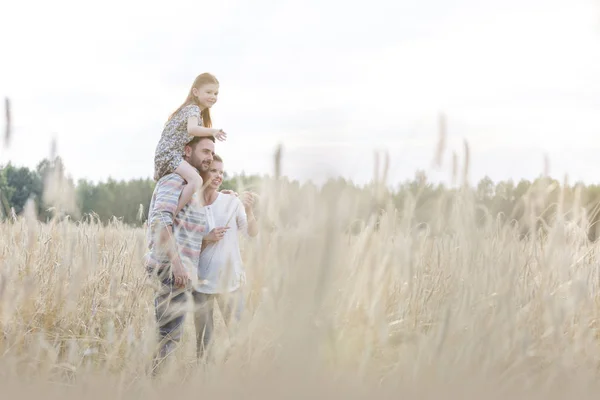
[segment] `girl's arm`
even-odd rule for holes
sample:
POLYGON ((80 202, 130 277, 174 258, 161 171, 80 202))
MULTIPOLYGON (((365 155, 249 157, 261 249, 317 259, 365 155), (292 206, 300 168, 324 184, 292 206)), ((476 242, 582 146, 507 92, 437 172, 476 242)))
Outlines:
POLYGON ((187 130, 189 134, 194 136, 205 137, 216 136, 221 131, 220 129, 203 127, 198 124, 199 121, 197 116, 190 116, 187 121, 187 130))

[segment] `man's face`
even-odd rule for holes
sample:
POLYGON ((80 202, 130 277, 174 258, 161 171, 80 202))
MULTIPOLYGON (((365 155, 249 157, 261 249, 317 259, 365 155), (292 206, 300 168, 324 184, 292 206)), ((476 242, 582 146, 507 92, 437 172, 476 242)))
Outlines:
POLYGON ((214 153, 214 143, 209 139, 202 139, 196 143, 194 147, 186 146, 185 153, 188 159, 188 162, 202 173, 208 171, 212 162, 214 153))

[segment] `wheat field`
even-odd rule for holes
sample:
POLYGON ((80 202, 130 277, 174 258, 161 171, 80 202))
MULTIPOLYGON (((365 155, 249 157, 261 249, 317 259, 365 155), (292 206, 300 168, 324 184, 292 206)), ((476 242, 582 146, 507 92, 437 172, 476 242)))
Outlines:
POLYGON ((517 225, 502 217, 476 221, 474 200, 467 190, 455 192, 452 208, 443 206, 448 199, 440 198, 434 224, 424 228, 413 218, 418 198, 408 198, 403 209, 394 209, 384 188, 376 184, 362 192, 360 201, 381 205, 372 220, 357 221, 357 192, 347 189, 332 195, 311 187, 300 189, 274 179, 261 188, 260 214, 261 234, 255 239, 243 242, 243 255, 248 275, 246 312, 235 334, 229 335, 224 325, 218 323, 213 356, 206 365, 195 362, 194 326, 188 318, 183 344, 160 376, 153 379, 147 370, 156 346, 152 283, 145 275, 142 261, 146 246, 145 229, 126 227, 116 220, 104 226, 91 216, 81 223, 59 218, 44 224, 37 221, 31 209, 0 224, 0 383, 4 398, 35 396, 49 398, 153 398, 182 395, 255 398, 303 398, 307 396, 353 398, 443 397, 502 398, 505 394, 556 398, 569 394, 592 398, 595 392, 600 356, 598 331, 600 271, 598 267, 598 246, 586 240, 586 211, 575 203, 567 221, 559 214, 552 223, 526 237, 520 235, 522 226, 536 220, 532 213, 517 225), (292 224, 279 211, 294 197, 297 217, 292 224))

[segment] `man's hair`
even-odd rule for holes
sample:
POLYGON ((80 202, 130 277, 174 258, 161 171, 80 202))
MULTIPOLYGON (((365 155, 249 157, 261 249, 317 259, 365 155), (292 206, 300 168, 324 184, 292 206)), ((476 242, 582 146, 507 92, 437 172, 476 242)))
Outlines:
POLYGON ((187 145, 193 148, 194 148, 196 144, 200 142, 202 140, 206 139, 210 140, 214 143, 215 143, 215 139, 214 136, 203 137, 195 136, 187 145))

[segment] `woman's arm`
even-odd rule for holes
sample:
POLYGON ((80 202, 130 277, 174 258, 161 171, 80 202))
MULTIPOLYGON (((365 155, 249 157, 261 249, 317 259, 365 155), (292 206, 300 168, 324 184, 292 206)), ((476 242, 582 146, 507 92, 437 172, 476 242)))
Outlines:
POLYGON ((248 211, 250 212, 246 211, 247 219, 247 224, 248 235, 252 237, 254 237, 258 235, 258 223, 256 219, 252 210, 248 211))
POLYGON ((249 192, 243 192, 242 195, 242 203, 244 207, 245 214, 247 226, 247 232, 249 236, 254 237, 258 235, 258 224, 253 212, 254 198, 253 193, 249 192))

